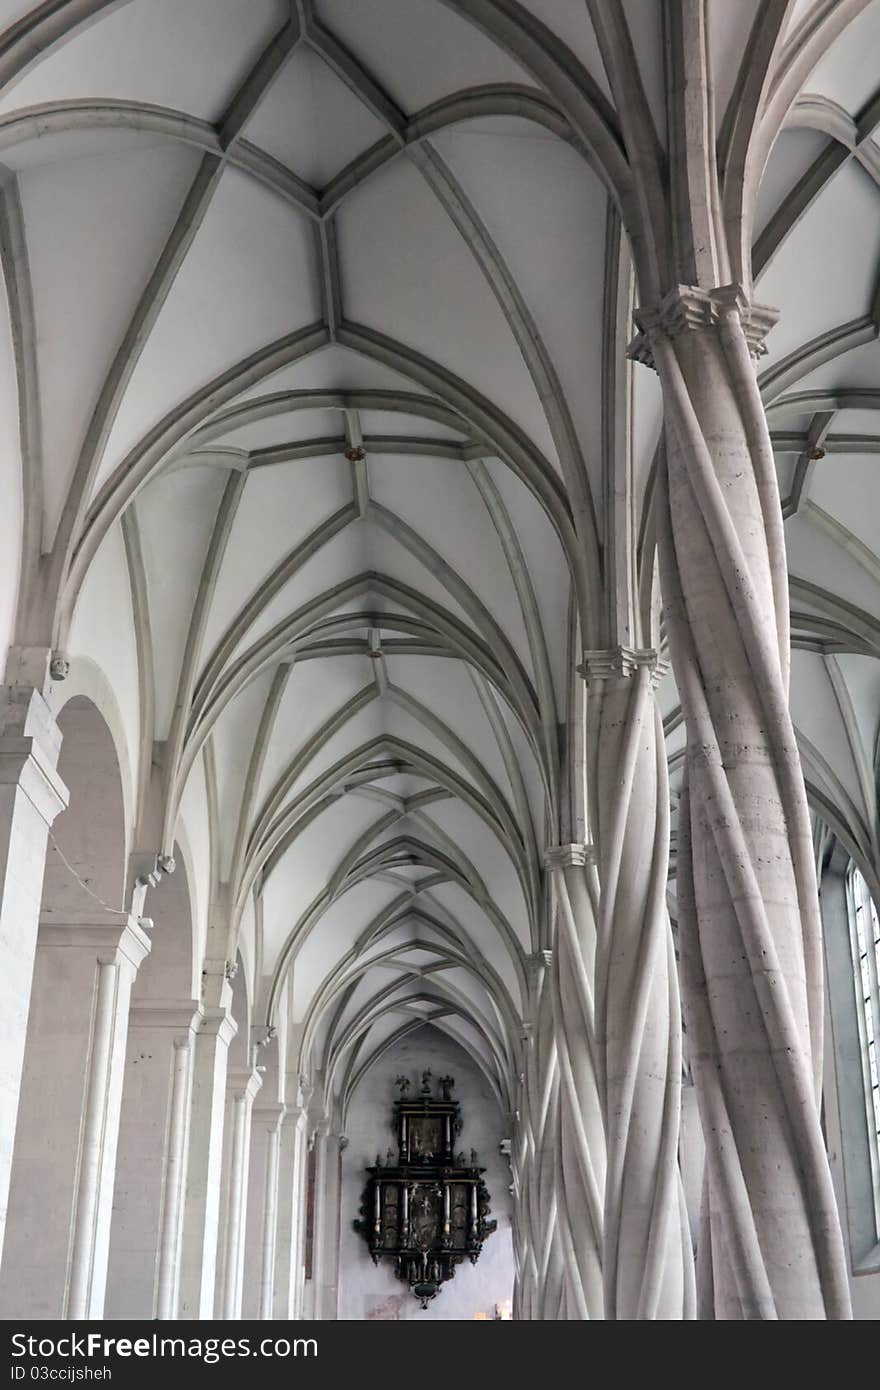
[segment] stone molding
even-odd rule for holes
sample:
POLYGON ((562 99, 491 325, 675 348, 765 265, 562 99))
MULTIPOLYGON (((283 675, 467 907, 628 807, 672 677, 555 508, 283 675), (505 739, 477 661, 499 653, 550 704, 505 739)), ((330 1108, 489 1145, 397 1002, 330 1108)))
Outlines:
POLYGON ((283 1102, 266 1099, 255 1102, 252 1114, 252 1124, 263 1124, 270 1132, 279 1132, 287 1112, 287 1107, 283 1102))
POLYGON ((530 971, 537 973, 537 972, 550 966, 553 954, 551 949, 539 949, 526 958, 526 964, 530 971))
MULTIPOLYGON (((545 972, 550 968, 554 953, 549 949, 540 949, 526 958, 525 962, 527 977, 531 995, 536 991, 545 972)), ((521 1020, 520 1040, 527 1043, 533 1035, 533 1020, 521 1020)))
POLYGON ((225 1007, 202 1006, 198 1032, 202 1035, 208 1035, 215 1034, 218 1038, 219 1042, 228 1046, 239 1031, 237 1024, 225 1007))
POLYGON ((232 985, 226 973, 227 962, 225 958, 205 957, 201 978, 201 999, 207 1013, 218 1009, 222 1012, 228 1014, 231 1008, 233 994, 232 985))
POLYGON ((100 964, 118 964, 120 957, 125 960, 137 971, 150 952, 151 942, 133 915, 126 918, 108 921, 77 921, 61 923, 41 920, 38 932, 38 946, 73 949, 95 949, 100 964))
POLYGON ((604 649, 584 650, 582 662, 575 668, 588 685, 593 680, 629 679, 640 667, 648 667, 652 677, 652 684, 656 685, 669 669, 669 663, 659 657, 658 653, 654 648, 636 649, 625 646, 617 646, 604 649))
POLYGON ((571 843, 546 847, 544 854, 544 864, 547 869, 560 869, 585 866, 596 861, 595 847, 587 843, 571 843))
POLYGON ((139 1000, 133 997, 130 1006, 130 1027, 166 1028, 180 1034, 180 1043, 188 1045, 194 1035, 199 1029, 202 1016, 201 1009, 194 1000, 150 999, 139 1000))
POLYGON ((30 738, 0 740, 0 785, 18 785, 48 827, 68 803, 69 795, 66 787, 57 772, 44 757, 37 740, 30 738))
POLYGON ((230 1069, 227 1073, 227 1090, 234 1100, 248 1100, 253 1101, 263 1084, 262 1074, 257 1069, 230 1069))
POLYGON ((637 309, 634 318, 639 331, 628 346, 627 357, 656 371, 651 341, 660 333, 672 339, 684 331, 703 330, 715 327, 725 315, 734 312, 740 317, 751 356, 758 358, 766 353, 766 336, 779 317, 779 311, 773 308, 752 303, 740 284, 730 284, 707 290, 696 286, 675 285, 657 305, 637 309))
POLYGON ((318 1122, 315 1128, 315 1134, 324 1139, 330 1132, 331 1126, 330 1118, 324 1115, 318 1122))

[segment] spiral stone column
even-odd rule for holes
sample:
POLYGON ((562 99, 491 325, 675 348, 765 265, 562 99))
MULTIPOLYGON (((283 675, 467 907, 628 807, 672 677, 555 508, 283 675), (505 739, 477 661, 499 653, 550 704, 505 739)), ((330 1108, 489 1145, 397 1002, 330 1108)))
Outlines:
POLYGON ((520 1088, 514 1129, 511 1143, 510 1158, 512 1181, 512 1241, 514 1265, 514 1281, 512 1303, 512 1316, 514 1320, 523 1320, 528 1316, 524 1309, 529 1279, 527 1272, 527 1263, 530 1256, 528 1222, 526 1207, 527 1199, 528 1166, 530 1162, 528 1118, 526 1110, 527 1099, 523 1072, 520 1078, 520 1088))
POLYGON ((555 928, 551 978, 559 1084, 559 1146, 556 1153, 558 1220, 560 1237, 565 1253, 566 1304, 570 1318, 601 1319, 603 1315, 602 1240, 605 1175, 605 1137, 596 1070, 596 1048, 593 991, 596 938, 595 916, 586 878, 593 848, 582 844, 564 844, 549 848, 544 855, 552 887, 555 928))
POLYGON ((522 1091, 521 1128, 516 1167, 519 1216, 520 1272, 517 1284, 517 1317, 527 1320, 558 1320, 566 1316, 565 1254, 560 1237, 558 1217, 556 1155, 559 1143, 559 1069, 556 1049, 549 970, 552 958, 550 951, 539 951, 529 961, 531 1016, 522 1091))
POLYGON ((681 1071, 681 1018, 676 965, 665 898, 669 856, 669 804, 663 732, 652 689, 659 666, 655 651, 618 648, 586 652, 582 672, 589 685, 588 725, 591 731, 590 783, 601 889, 596 952, 596 1010, 597 1068, 605 1118, 607 1152, 603 1260, 606 1319, 679 1319, 694 1316, 692 1255, 678 1169, 681 1071))
POLYGON ((738 286, 704 289, 681 285, 636 319, 642 331, 630 354, 657 369, 664 393, 666 449, 658 470, 658 519, 662 590, 672 658, 687 728, 686 785, 680 811, 678 876, 682 964, 692 1064, 707 1147, 707 1184, 701 1233, 702 1315, 728 1319, 826 1319, 851 1315, 843 1245, 819 1116, 823 1008, 819 913, 806 796, 787 702, 789 657, 787 577, 781 513, 771 445, 752 362, 775 315, 751 304, 738 286))
MULTIPOLYGON (((523 1034, 523 1069, 521 1073, 516 1127, 511 1156, 514 1197, 513 1242, 515 1269, 513 1315, 516 1320, 531 1320, 537 1297, 538 1281, 537 1262, 533 1237, 534 1222, 531 1207, 535 1191, 536 1144, 531 1109, 533 1099, 535 1030, 534 1023, 529 1023, 523 1034)), ((532 1001, 535 1010, 538 1001, 532 1001)))

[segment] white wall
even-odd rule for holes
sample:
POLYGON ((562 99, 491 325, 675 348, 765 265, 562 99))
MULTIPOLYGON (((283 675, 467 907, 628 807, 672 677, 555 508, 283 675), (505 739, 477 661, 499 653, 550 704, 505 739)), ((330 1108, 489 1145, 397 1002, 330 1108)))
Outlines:
POLYGON ((368 1072, 351 1103, 345 1130, 350 1142, 343 1152, 338 1318, 346 1320, 384 1319, 470 1320, 480 1312, 492 1317, 495 1304, 511 1300, 513 1281, 511 1225, 510 1169, 499 1149, 501 1139, 508 1137, 498 1104, 481 1070, 454 1041, 428 1026, 400 1042, 368 1072), (384 1160, 387 1147, 397 1148, 391 1126, 393 1102, 399 1095, 392 1082, 399 1073, 409 1075, 415 1088, 420 1072, 429 1067, 435 1078, 448 1073, 455 1077, 453 1096, 462 1104, 463 1129, 455 1148, 477 1151, 491 1201, 490 1218, 497 1220, 498 1230, 487 1239, 476 1267, 465 1261, 424 1312, 403 1282, 397 1279, 390 1264, 373 1265, 364 1237, 353 1230, 366 1180, 365 1169, 380 1152, 384 1160))

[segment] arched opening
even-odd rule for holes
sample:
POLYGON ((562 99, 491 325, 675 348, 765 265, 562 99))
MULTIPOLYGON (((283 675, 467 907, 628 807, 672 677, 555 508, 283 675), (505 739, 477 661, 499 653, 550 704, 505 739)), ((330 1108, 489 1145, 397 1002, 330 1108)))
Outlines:
POLYGON ((10 1208, 0 1281, 0 1303, 5 1317, 27 1316, 45 1318, 99 1316, 103 1308, 129 1000, 137 970, 149 950, 149 940, 122 907, 126 837, 122 784, 114 741, 102 715, 90 699, 78 695, 64 707, 57 722, 64 737, 58 769, 70 792, 69 807, 56 820, 47 855, 10 1190, 10 1208))
POLYGON ((340 1170, 338 1318, 342 1320, 457 1320, 496 1317, 496 1312, 509 1314, 513 1290, 514 1269, 511 1224, 510 1166, 501 1146, 508 1135, 505 1118, 486 1076, 460 1044, 438 1028, 427 1025, 412 1032, 391 1047, 363 1076, 351 1097, 345 1122, 346 1143, 338 1149, 340 1170), (427 1068, 437 1077, 450 1074, 455 1078, 454 1096, 461 1103, 463 1127, 455 1148, 476 1151, 491 1199, 491 1217, 497 1221, 497 1230, 487 1239, 476 1266, 464 1261, 425 1310, 384 1261, 374 1268, 364 1237, 352 1228, 358 1216, 365 1182, 365 1168, 384 1156, 392 1140, 390 1126, 395 1078, 402 1074, 413 1081, 427 1068))
POLYGON ((126 833, 123 791, 116 748, 109 727, 97 707, 87 696, 80 695, 67 702, 56 720, 63 737, 58 769, 70 793, 68 808, 59 815, 50 834, 41 907, 42 922, 88 920, 106 905, 115 910, 120 908, 125 872, 126 833))

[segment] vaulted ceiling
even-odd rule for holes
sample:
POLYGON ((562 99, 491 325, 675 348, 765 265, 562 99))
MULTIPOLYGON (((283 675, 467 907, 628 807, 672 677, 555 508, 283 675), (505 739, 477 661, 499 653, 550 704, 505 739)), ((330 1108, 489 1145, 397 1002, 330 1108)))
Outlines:
MULTIPOLYGON (((616 117, 584 0, 140 0, 41 4, 0 4, 0 242, 7 306, 0 341, 4 580, 0 627, 11 632, 21 563, 21 610, 39 611, 40 569, 63 576, 55 640, 73 662, 99 668, 125 763, 130 845, 144 837, 152 786, 160 780, 165 842, 184 847, 203 947, 231 920, 260 1017, 290 1016, 343 1096, 387 1043, 430 1019, 480 1059, 507 1108, 529 955, 544 944, 543 848, 578 834, 583 798, 569 775, 581 715, 576 660, 599 606, 609 465, 622 449, 635 480, 632 532, 643 570, 653 573, 645 502, 662 419, 656 379, 624 362, 635 290, 603 140, 614 141, 616 117)), ((756 297, 782 311, 760 368, 786 504, 794 625, 793 705, 814 804, 870 865, 880 865, 877 788, 880 711, 880 152, 879 3, 844 5, 852 17, 804 82, 770 154, 756 210, 756 297)), ((719 127, 732 100, 757 3, 711 0, 719 127)), ((663 135, 661 6, 623 0, 644 82, 663 135)), ((791 5, 788 51, 795 52, 829 5, 791 5)), ((674 786, 683 736, 670 681, 663 692, 674 786)))

